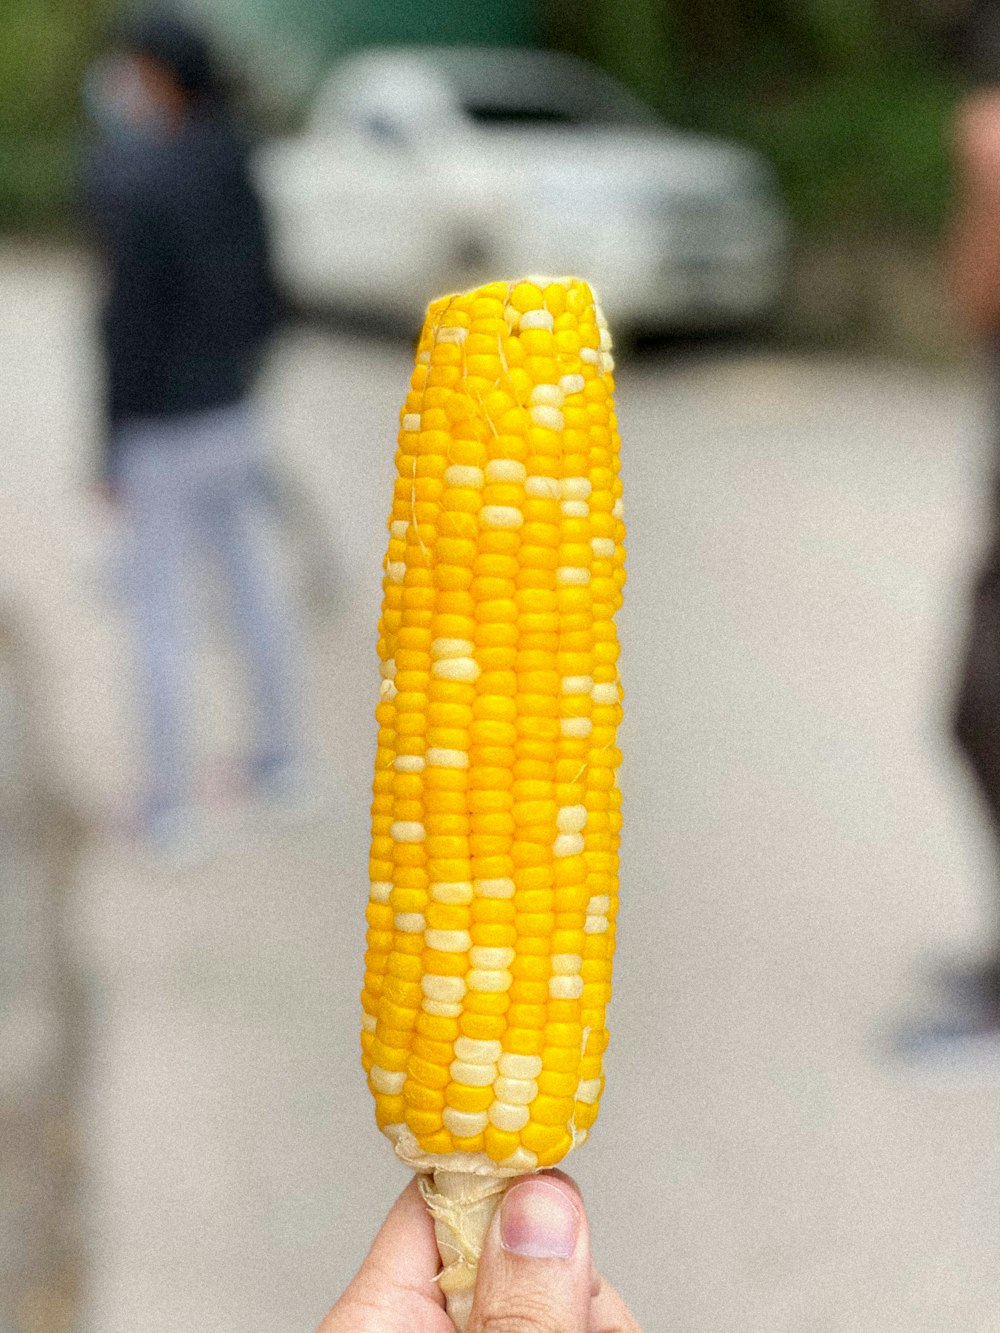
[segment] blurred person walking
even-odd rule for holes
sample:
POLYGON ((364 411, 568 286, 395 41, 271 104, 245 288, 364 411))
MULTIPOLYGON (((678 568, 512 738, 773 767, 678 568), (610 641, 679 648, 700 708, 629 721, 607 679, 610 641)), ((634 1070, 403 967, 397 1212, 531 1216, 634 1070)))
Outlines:
POLYGON ((144 823, 149 839, 171 852, 184 850, 198 830, 188 693, 192 684, 194 613, 191 574, 198 551, 208 548, 219 560, 255 708, 256 732, 251 763, 254 784, 267 794, 286 795, 300 779, 296 734, 298 646, 296 616, 264 541, 267 448, 251 399, 256 373, 278 315, 265 226, 247 166, 247 149, 230 118, 209 47, 199 32, 175 17, 159 13, 140 19, 123 31, 115 52, 92 70, 85 93, 101 134, 86 166, 85 195, 108 266, 108 289, 102 321, 108 423, 102 482, 124 511, 133 541, 132 593, 150 768, 144 823))
MULTIPOLYGON (((973 6, 963 42, 964 65, 980 85, 958 106, 953 129, 953 158, 956 194, 947 254, 953 306, 964 328, 980 341, 992 365, 992 431, 1000 447, 1000 15, 993 4, 973 6)), ((968 632, 954 714, 954 735, 973 772, 990 817, 1000 866, 1000 470, 998 466, 992 508, 992 531, 974 584, 968 632)), ((1000 918, 998 914, 988 956, 979 967, 951 974, 951 986, 963 1002, 965 1017, 954 1029, 955 1038, 994 1041, 1000 1053, 1000 918)))

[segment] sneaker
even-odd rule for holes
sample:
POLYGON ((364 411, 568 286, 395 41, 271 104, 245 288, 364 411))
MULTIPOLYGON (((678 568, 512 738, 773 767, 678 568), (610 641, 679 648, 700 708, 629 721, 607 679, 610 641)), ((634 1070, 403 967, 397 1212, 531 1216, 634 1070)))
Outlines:
POLYGON ((953 961, 937 961, 930 969, 930 978, 936 986, 964 1009, 981 1010, 1000 1007, 1000 965, 994 959, 987 962, 976 963, 953 961))
POLYGON ((949 1086, 992 1086, 1000 1083, 1000 1005, 992 1004, 979 1008, 972 1008, 953 1019, 912 1025, 898 1032, 893 1041, 893 1053, 916 1072, 945 1079, 949 1086))

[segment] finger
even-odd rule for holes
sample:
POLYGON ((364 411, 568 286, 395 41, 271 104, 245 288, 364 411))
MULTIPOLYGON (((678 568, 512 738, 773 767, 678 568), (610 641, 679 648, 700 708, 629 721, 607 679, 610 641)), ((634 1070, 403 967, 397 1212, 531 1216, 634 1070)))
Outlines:
POLYGON ((574 1185, 562 1175, 547 1173, 519 1180, 508 1188, 489 1230, 480 1263, 468 1333, 489 1329, 514 1333, 587 1333, 591 1300, 592 1272, 588 1224, 580 1195, 574 1185))
POLYGON ((409 1328, 419 1311, 433 1312, 441 1322, 440 1327, 447 1330, 450 1326, 443 1312, 444 1299, 436 1282, 440 1264, 433 1224, 414 1179, 400 1195, 387 1217, 358 1273, 321 1326, 318 1333, 361 1333, 370 1328, 377 1331, 409 1328))
POLYGON ((642 1333, 640 1326, 615 1288, 599 1275, 598 1280, 598 1289, 592 1298, 588 1333, 642 1333))

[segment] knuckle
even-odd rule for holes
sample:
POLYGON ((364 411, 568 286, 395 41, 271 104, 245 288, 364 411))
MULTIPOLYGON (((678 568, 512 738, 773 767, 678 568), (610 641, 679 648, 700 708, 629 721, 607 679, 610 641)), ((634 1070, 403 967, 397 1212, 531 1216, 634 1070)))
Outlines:
POLYGON ((522 1297, 517 1302, 516 1306, 500 1311, 482 1313, 469 1333, 570 1333, 569 1329, 559 1314, 547 1304, 522 1297))

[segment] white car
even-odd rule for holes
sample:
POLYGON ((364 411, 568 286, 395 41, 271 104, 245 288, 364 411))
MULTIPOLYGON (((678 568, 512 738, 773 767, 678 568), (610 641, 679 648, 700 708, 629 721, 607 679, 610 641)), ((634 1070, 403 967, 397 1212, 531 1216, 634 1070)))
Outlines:
POLYGON ((339 64, 321 87, 304 132, 258 149, 255 168, 272 226, 278 279, 298 305, 419 321, 429 298, 496 277, 575 273, 590 280, 613 327, 683 331, 754 323, 771 316, 780 297, 786 262, 787 219, 771 169, 756 153, 740 146, 669 129, 607 75, 570 56, 530 49, 385 48, 356 54, 339 64))

